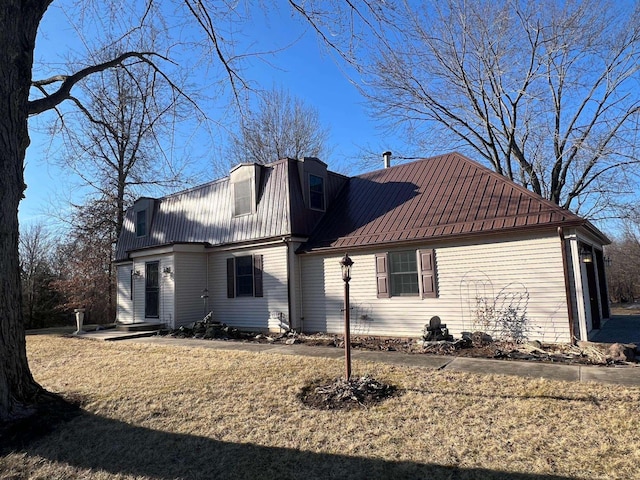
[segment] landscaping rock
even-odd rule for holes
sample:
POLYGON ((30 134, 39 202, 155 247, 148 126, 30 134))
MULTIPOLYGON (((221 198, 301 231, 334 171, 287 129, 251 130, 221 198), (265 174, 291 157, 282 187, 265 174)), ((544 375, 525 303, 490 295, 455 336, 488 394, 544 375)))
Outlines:
POLYGON ((607 351, 607 356, 611 361, 628 362, 633 362, 635 359, 635 345, 631 345, 618 343, 613 343, 607 351))
POLYGON ((542 344, 541 342, 537 340, 532 340, 534 341, 529 341, 525 344, 529 347, 531 347, 535 349, 542 349, 542 344))
POLYGON ((471 334, 471 339, 474 346, 485 346, 491 344, 493 341, 492 337, 484 332, 476 331, 471 334))

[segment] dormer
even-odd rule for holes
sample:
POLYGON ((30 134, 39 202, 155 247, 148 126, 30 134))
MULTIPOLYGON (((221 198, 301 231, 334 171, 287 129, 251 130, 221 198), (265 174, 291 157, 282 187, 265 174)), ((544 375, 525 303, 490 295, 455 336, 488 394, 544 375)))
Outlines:
POLYGON ((262 168, 260 165, 253 163, 244 163, 236 166, 230 172, 230 187, 233 200, 232 207, 233 216, 240 216, 255 213, 257 207, 258 189, 260 184, 262 168))
POLYGON ((155 199, 147 197, 142 197, 136 200, 132 208, 134 212, 134 218, 133 218, 136 237, 143 237, 148 235, 150 230, 153 218, 153 214, 155 203, 155 199))
POLYGON ((300 183, 302 187, 305 206, 309 209, 322 212, 326 211, 327 205, 327 164, 314 157, 304 157, 299 162, 299 167, 300 183))

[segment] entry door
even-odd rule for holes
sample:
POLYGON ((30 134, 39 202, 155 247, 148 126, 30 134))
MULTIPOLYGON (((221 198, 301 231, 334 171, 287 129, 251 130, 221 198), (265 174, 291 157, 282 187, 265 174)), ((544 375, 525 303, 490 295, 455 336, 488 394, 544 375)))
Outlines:
POLYGON ((159 318, 159 262, 150 262, 146 263, 145 290, 145 318, 159 318))

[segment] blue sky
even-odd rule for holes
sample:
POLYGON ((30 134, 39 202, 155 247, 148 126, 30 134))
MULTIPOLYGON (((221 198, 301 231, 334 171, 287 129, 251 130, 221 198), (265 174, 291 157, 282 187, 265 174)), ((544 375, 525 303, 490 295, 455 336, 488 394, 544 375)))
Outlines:
MULTIPOLYGON (((362 149, 379 150, 392 149, 401 142, 382 136, 373 121, 367 114, 363 98, 319 42, 311 30, 287 10, 273 11, 266 17, 256 16, 246 39, 257 50, 268 50, 293 43, 291 47, 262 59, 253 59, 242 75, 259 88, 282 87, 318 110, 322 124, 330 130, 331 158, 322 159, 333 169, 353 174, 364 169, 357 159, 362 157, 362 149)), ((44 131, 52 112, 30 119, 31 144, 27 151, 25 172, 26 196, 20 206, 19 215, 21 227, 40 222, 53 223, 50 213, 52 209, 60 213, 68 199, 77 199, 82 192, 68 170, 61 169, 54 164, 54 159, 62 155, 57 139, 44 131)), ((58 62, 62 73, 66 73, 63 60, 69 50, 82 51, 82 45, 76 43, 73 28, 53 2, 42 23, 35 56, 37 67, 39 59, 58 62)), ((203 169, 208 170, 213 159, 206 150, 195 154, 203 169)), ((55 68, 46 72, 36 70, 33 78, 40 78, 55 73, 55 68)), ((221 131, 218 140, 222 149, 225 136, 221 131)), ((374 160, 368 169, 379 168, 374 160)), ((212 168, 211 178, 216 177, 212 168)))

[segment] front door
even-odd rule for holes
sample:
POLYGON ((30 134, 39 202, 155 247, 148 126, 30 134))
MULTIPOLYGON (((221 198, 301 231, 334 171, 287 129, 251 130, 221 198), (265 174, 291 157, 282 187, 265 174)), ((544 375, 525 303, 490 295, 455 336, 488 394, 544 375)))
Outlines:
POLYGON ((159 262, 148 262, 145 266, 145 318, 159 318, 159 262))

